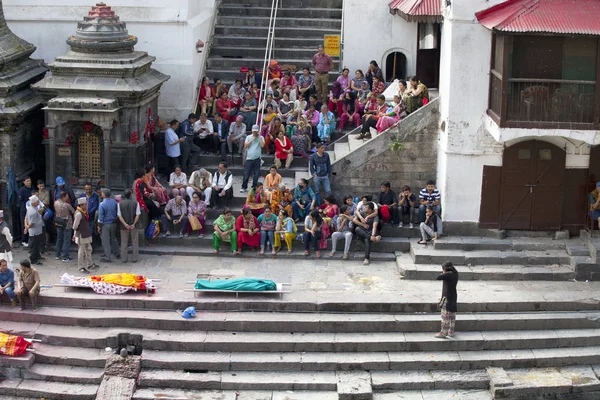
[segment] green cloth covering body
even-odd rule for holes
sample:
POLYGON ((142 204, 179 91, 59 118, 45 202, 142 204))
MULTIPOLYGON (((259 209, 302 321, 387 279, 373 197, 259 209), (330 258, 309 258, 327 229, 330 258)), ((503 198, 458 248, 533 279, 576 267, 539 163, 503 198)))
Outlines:
POLYGON ((219 280, 211 281, 198 279, 195 285, 195 289, 206 290, 220 290, 243 291, 271 291, 276 290, 276 283, 271 280, 267 280, 248 278, 239 278, 241 279, 227 280, 219 280))

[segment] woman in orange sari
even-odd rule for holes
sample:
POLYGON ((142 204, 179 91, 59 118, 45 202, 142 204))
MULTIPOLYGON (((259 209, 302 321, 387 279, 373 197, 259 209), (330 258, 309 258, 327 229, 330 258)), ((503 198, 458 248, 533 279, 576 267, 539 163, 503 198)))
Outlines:
POLYGON ((278 215, 281 210, 285 210, 288 214, 293 211, 292 206, 293 200, 294 202, 293 194, 288 190, 284 184, 280 184, 277 190, 272 192, 271 207, 274 214, 276 210, 278 215))
POLYGON ((156 177, 155 172, 155 168, 153 164, 148 164, 145 168, 145 175, 143 179, 146 184, 148 189, 154 194, 156 199, 160 205, 164 205, 168 202, 169 198, 167 190, 162 186, 156 177))

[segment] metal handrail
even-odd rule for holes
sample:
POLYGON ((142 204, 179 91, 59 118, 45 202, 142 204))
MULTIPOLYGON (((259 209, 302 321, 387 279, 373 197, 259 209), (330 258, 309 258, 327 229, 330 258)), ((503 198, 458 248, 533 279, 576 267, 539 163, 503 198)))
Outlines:
POLYGON ((336 140, 327 144, 326 148, 328 148, 336 143, 340 142, 343 139, 348 137, 349 135, 357 133, 361 128, 360 126, 359 126, 342 136, 336 140))

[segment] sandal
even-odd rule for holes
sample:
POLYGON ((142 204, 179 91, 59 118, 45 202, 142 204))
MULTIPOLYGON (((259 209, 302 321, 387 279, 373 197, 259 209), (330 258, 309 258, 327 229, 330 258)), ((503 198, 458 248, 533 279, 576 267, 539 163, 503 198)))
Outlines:
POLYGON ((348 254, 344 254, 343 257, 344 260, 347 260, 349 258, 348 254))
POLYGON ((307 258, 309 255, 309 251, 307 250, 305 250, 304 254, 307 258))
POLYGON ((329 255, 330 258, 334 257, 335 253, 336 252, 331 252, 329 255))
POLYGON ((417 243, 423 245, 427 245, 427 242, 422 240, 421 240, 417 243))
POLYGON ((290 249, 291 250, 287 250, 287 254, 292 254, 292 250, 290 249))
POLYGON ((365 135, 361 133, 362 134, 358 134, 356 137, 357 140, 364 140, 365 136, 365 135))
POLYGON ((445 336, 444 334, 440 332, 440 333, 437 334, 433 337, 440 338, 446 338, 446 334, 445 336))
POLYGON ((320 251, 317 251, 315 254, 316 258, 320 258, 321 256, 320 251))
POLYGON ((363 261, 363 265, 368 265, 370 264, 370 260, 368 259, 366 259, 363 261))

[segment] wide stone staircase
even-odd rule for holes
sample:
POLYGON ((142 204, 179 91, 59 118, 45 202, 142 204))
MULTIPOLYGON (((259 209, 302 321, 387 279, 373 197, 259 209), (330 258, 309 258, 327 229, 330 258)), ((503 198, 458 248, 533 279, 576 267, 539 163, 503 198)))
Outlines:
MULTIPOLYGON (((253 66, 258 69, 262 69, 264 59, 272 1, 268 0, 239 1, 231 0, 221 0, 215 25, 205 75, 212 78, 219 77, 228 85, 232 84, 236 79, 241 77, 240 68, 253 66)), ((276 60, 281 64, 295 65, 299 71, 305 66, 309 66, 319 44, 323 43, 325 34, 341 34, 342 14, 342 0, 300 0, 293 2, 281 1, 277 16, 272 59, 276 60)), ((338 70, 338 60, 334 61, 334 71, 338 70)), ((331 73, 331 79, 335 81, 336 75, 331 73)))
MULTIPOLYGON (((539 305, 523 300, 513 313, 490 300, 489 309, 497 312, 476 312, 479 305, 462 304, 454 339, 437 339, 432 336, 439 328, 439 317, 434 304, 397 304, 387 312, 366 312, 361 306, 325 304, 312 311, 298 312, 303 306, 282 300, 261 304, 245 301, 226 303, 210 302, 211 311, 203 311, 193 320, 184 320, 171 307, 181 303, 133 297, 113 301, 98 297, 85 299, 70 298, 62 301, 63 306, 45 307, 37 313, 22 313, 6 307, 0 308, 2 330, 42 340, 34 346, 36 351, 17 358, 0 357, 0 373, 6 378, 0 382, 0 399, 38 398, 64 400, 95 400, 107 355, 133 343, 136 354, 142 355, 142 369, 133 399, 225 399, 283 400, 374 399, 378 400, 407 399, 554 399, 600 399, 600 314, 591 303, 575 302, 568 305, 547 303, 544 312, 535 312, 539 305), (66 308, 75 305, 86 308, 66 308)), ((196 306, 202 310, 203 302, 197 299, 196 306)))

